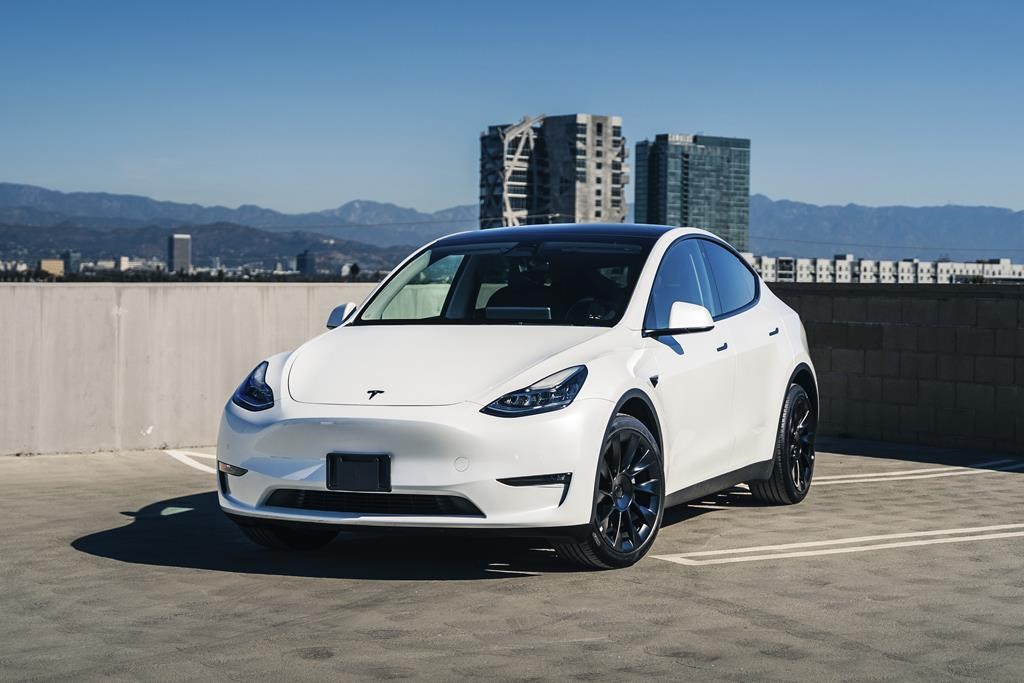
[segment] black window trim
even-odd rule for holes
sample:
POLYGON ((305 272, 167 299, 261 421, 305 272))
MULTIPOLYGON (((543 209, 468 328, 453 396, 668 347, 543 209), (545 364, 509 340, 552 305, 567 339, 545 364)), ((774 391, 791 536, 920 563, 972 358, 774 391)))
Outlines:
MULTIPOLYGON (((761 292, 760 279, 756 272, 737 250, 727 243, 718 239, 714 239, 699 234, 696 238, 705 242, 711 242, 724 248, 734 256, 746 269, 753 276, 755 289, 753 298, 747 304, 731 311, 713 317, 714 321, 723 320, 742 313, 754 307, 759 303, 761 292)), ((709 273, 716 296, 721 307, 721 300, 718 290, 718 286, 716 278, 707 256, 702 247, 701 251, 704 256, 705 263, 709 273)))
MULTIPOLYGON (((670 244, 663 253, 648 296, 648 302, 644 316, 645 324, 653 302, 653 290, 664 263, 665 255, 679 243, 686 240, 697 240, 705 242, 710 242, 723 247, 739 260, 754 278, 755 290, 753 299, 745 305, 732 311, 712 316, 713 321, 723 320, 740 314, 754 307, 759 303, 761 292, 760 279, 756 272, 735 248, 723 241, 706 235, 691 234, 679 237, 670 244)), ((721 301, 715 276, 703 247, 699 246, 699 250, 710 282, 717 307, 721 308, 721 301)))

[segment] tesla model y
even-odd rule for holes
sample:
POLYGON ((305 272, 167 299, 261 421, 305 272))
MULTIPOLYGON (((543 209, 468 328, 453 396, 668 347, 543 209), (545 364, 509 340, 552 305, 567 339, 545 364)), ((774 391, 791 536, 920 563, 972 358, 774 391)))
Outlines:
POLYGON ((632 565, 652 548, 667 507, 743 483, 765 504, 796 504, 807 495, 814 469, 814 437, 818 411, 816 381, 801 321, 763 282, 738 252, 710 233, 698 229, 622 224, 534 226, 473 231, 441 238, 416 251, 389 275, 361 305, 341 305, 330 314, 327 331, 294 350, 264 359, 243 381, 224 409, 217 451, 220 507, 258 544, 281 549, 310 549, 327 544, 339 531, 371 527, 451 529, 546 538, 564 559, 602 569, 632 565))

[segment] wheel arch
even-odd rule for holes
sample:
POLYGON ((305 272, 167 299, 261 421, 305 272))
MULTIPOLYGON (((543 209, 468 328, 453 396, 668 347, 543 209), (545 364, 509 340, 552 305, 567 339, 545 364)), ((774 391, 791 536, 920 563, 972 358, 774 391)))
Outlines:
MULTIPOLYGON (((813 372, 808 364, 801 362, 795 367, 785 388, 786 393, 792 384, 796 384, 802 387, 807 393, 811 400, 815 415, 820 417, 819 401, 819 397, 816 379, 813 372)), ((785 401, 785 392, 783 395, 783 404, 785 401)))
POLYGON ((616 403, 609 420, 609 427, 617 414, 625 414, 635 418, 645 425, 655 437, 659 449, 664 453, 664 442, 659 419, 653 402, 646 392, 639 389, 631 389, 622 395, 616 403))

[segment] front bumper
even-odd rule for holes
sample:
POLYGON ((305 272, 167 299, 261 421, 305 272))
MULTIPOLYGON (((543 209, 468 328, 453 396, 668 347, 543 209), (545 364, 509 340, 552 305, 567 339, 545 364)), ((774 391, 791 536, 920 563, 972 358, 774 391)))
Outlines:
POLYGON ((221 475, 229 487, 218 486, 220 506, 231 515, 281 521, 392 527, 492 529, 525 529, 580 526, 590 522, 597 460, 613 404, 601 399, 583 399, 562 410, 525 417, 505 418, 482 414, 478 404, 466 403, 444 406, 337 406, 289 402, 265 412, 251 413, 229 402, 222 418, 217 449, 217 460, 249 470, 244 476, 221 475), (407 514, 356 513, 277 507, 267 501, 279 489, 326 491, 326 454, 333 452, 390 454, 392 494, 452 496, 468 499, 483 515, 407 514), (557 473, 572 473, 572 483, 510 486, 497 480, 557 473))

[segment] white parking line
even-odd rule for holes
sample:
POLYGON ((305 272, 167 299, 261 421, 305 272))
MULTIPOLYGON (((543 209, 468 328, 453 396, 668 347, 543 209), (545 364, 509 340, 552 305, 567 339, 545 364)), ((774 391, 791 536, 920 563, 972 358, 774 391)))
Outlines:
POLYGON ((980 475, 1019 470, 1024 469, 1024 463, 1016 463, 1016 464, 984 469, 967 469, 912 476, 900 476, 876 477, 842 480, 820 481, 814 481, 814 485, 821 486, 840 484, 847 484, 904 481, 923 479, 940 478, 955 476, 980 475))
POLYGON ((180 450, 178 452, 185 454, 191 457, 198 457, 208 459, 216 459, 216 455, 214 454, 203 453, 194 451, 180 450))
POLYGON ((1006 524, 971 528, 961 528, 858 537, 754 547, 653 556, 655 558, 679 564, 695 566, 850 553, 895 548, 999 539, 1024 536, 1024 524, 1006 524), (920 539, 885 543, 871 543, 875 541, 893 541, 897 539, 920 539), (819 548, 812 550, 794 550, 800 548, 819 548), (793 550, 795 552, 765 552, 793 550), (739 555, 734 557, 721 557, 727 555, 739 555), (860 542, 867 545, 852 545, 860 542))
POLYGON ((907 470, 853 474, 817 476, 813 478, 815 482, 867 478, 896 476, 903 475, 912 475, 952 471, 964 471, 976 468, 983 468, 1015 462, 1013 460, 1005 459, 978 464, 969 467, 957 466, 952 466, 933 468, 920 468, 907 470))
POLYGON ((164 450, 164 452, 173 458, 195 469, 208 473, 216 473, 215 469, 207 465, 197 462, 186 455, 187 451, 169 450, 164 450))

